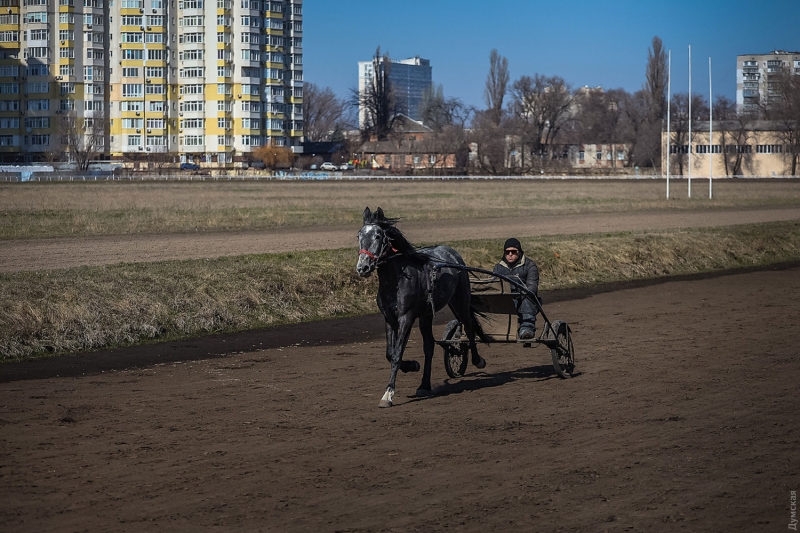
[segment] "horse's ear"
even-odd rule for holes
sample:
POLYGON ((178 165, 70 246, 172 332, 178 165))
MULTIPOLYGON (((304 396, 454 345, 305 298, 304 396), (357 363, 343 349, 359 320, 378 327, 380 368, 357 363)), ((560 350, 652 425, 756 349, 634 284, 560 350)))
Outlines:
POLYGON ((364 224, 367 224, 370 220, 372 216, 372 214, 369 208, 370 207, 366 207, 363 213, 363 220, 364 224))
POLYGON ((375 213, 376 219, 381 220, 385 220, 385 218, 382 208, 378 207, 375 213))

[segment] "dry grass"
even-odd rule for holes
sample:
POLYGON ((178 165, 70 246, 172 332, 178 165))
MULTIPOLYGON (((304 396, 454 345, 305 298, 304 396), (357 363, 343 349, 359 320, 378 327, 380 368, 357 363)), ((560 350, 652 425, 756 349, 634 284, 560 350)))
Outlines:
POLYGON ((177 233, 192 231, 226 231, 271 228, 359 224, 364 206, 380 206, 404 220, 424 220, 660 210, 711 209, 768 206, 800 205, 800 187, 795 180, 716 180, 714 200, 707 200, 707 180, 694 180, 695 197, 686 199, 686 181, 674 181, 671 189, 677 198, 664 200, 665 183, 661 180, 608 180, 440 181, 336 182, 193 182, 137 183, 124 182, 0 184, 0 239, 132 234, 177 233))
MULTIPOLYGON (((223 259, 131 264, 0 275, 0 361, 14 361, 43 355, 63 354, 157 340, 175 339, 289 323, 376 312, 374 297, 378 288, 374 277, 366 280, 356 277, 354 249, 293 254, 252 255, 223 259)), ((543 290, 608 282, 650 278, 800 260, 800 223, 794 222, 692 230, 545 237, 523 240, 523 246, 540 266, 543 290)), ((464 257, 468 265, 492 268, 503 241, 482 240, 451 243, 464 257)))

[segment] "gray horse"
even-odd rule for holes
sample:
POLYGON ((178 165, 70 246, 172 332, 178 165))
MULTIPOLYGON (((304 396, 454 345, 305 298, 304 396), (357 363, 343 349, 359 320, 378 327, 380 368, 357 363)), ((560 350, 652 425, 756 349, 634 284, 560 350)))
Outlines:
POLYGON ((418 319, 423 341, 425 360, 422 381, 415 394, 422 397, 431 393, 431 363, 435 345, 432 327, 434 312, 448 305, 456 318, 462 323, 469 342, 473 364, 478 368, 485 368, 485 360, 479 356, 475 342, 475 335, 484 338, 472 307, 468 272, 450 268, 437 269, 432 277, 432 263, 465 264, 456 250, 446 246, 415 248, 396 227, 397 219, 386 218, 380 207, 373 214, 367 206, 363 215, 363 226, 358 234, 359 254, 356 270, 360 276, 367 277, 377 269, 379 282, 377 305, 385 317, 387 338, 386 357, 391 364, 390 380, 378 407, 392 407, 397 371, 416 372, 421 367, 417 361, 403 361, 403 354, 414 321, 418 319))

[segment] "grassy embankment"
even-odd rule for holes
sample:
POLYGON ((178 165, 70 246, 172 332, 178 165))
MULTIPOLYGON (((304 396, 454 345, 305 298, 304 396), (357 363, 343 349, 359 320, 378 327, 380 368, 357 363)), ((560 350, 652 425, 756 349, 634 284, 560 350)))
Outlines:
MULTIPOLYGON (((210 260, 171 261, 0 275, 0 361, 9 362, 44 355, 56 355, 129 344, 189 337, 341 316, 375 313, 376 278, 362 280, 355 275, 355 251, 351 249, 291 254, 252 255, 210 260)), ((687 274, 800 260, 800 222, 790 222, 705 229, 524 238, 527 253, 536 259, 541 269, 542 291, 593 284, 687 274)), ((449 243, 462 253, 468 265, 491 268, 503 241, 478 240, 449 243)))
POLYGON ((259 230, 281 227, 336 226, 359 226, 364 206, 381 207, 390 215, 405 220, 462 220, 480 218, 622 212, 800 206, 800 187, 797 180, 716 180, 713 200, 708 200, 704 180, 696 180, 694 197, 686 199, 686 183, 676 180, 671 187, 673 200, 664 200, 665 184, 662 180, 586 181, 542 180, 487 181, 289 182, 201 182, 133 183, 125 182, 0 184, 0 240, 8 239, 218 231, 259 230))

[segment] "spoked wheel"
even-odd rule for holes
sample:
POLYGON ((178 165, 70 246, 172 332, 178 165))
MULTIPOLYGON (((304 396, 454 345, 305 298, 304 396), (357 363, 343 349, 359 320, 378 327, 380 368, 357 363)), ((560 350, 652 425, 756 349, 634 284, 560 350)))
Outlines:
MULTIPOLYGON (((462 377, 466 371, 468 360, 468 345, 464 343, 454 343, 444 345, 444 364, 447 375, 451 378, 455 378, 462 377)), ((446 325, 442 339, 443 341, 458 340, 462 337, 462 324, 457 320, 452 320, 446 325)))
POLYGON ((558 342, 557 346, 551 347, 551 351, 553 366, 557 374, 562 378, 571 378, 575 370, 573 341, 572 343, 571 330, 566 322, 559 320, 553 323, 552 326, 556 334, 556 338, 558 342))

